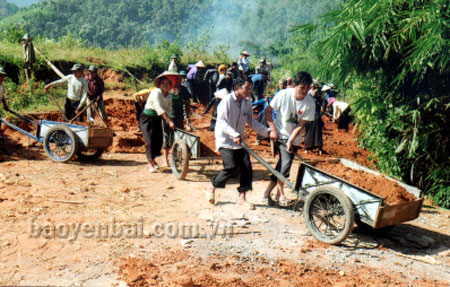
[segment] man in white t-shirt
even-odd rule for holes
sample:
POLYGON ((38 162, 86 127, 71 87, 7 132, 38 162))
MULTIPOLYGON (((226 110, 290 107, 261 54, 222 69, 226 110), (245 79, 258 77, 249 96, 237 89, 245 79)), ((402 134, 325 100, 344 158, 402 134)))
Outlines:
MULTIPOLYGON (((312 87, 312 78, 310 74, 306 72, 300 72, 295 75, 294 79, 295 87, 282 90, 276 94, 266 109, 265 114, 268 124, 271 130, 270 139, 277 140, 282 143, 287 147, 276 145, 280 155, 275 169, 281 173, 284 177, 289 178, 290 170, 294 156, 294 154, 297 150, 301 139, 301 134, 307 121, 314 121, 315 105, 314 101, 308 92, 312 87), (272 110, 277 110, 277 115, 275 121, 272 119, 272 110)), ((284 194, 284 184, 273 175, 264 195, 268 201, 268 205, 273 205, 270 195, 271 191, 277 186, 278 190, 277 196, 280 206, 288 205, 288 201, 284 194)))

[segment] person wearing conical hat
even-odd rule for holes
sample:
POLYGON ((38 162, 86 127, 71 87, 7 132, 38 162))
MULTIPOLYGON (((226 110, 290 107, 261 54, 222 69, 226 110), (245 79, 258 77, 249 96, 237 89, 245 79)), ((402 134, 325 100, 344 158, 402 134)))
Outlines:
POLYGON ((249 74, 250 63, 248 58, 250 55, 247 51, 243 51, 240 55, 241 55, 239 60, 238 62, 240 73, 248 76, 249 74))
POLYGON ((74 73, 59 80, 50 83, 44 86, 44 91, 47 92, 50 88, 62 86, 67 85, 67 95, 64 107, 64 114, 67 120, 71 120, 81 109, 87 101, 87 92, 88 88, 87 83, 83 76, 83 66, 80 63, 74 64, 71 70, 74 73))
POLYGON ((170 65, 169 63, 168 71, 171 72, 176 73, 178 72, 178 68, 177 64, 178 58, 176 55, 172 55, 170 65))
POLYGON ((205 69, 206 65, 200 60, 196 64, 192 64, 188 65, 187 70, 187 80, 189 83, 191 88, 192 96, 194 102, 199 103, 198 93, 197 82, 197 76, 199 69, 205 69))
MULTIPOLYGON (((143 111, 140 116, 139 124, 145 141, 146 155, 149 165, 149 172, 153 173, 158 171, 159 167, 156 163, 155 158, 161 155, 161 148, 163 148, 163 122, 164 120, 165 129, 169 131, 168 137, 171 129, 172 131, 175 127, 173 120, 172 107, 172 99, 168 92, 178 84, 181 78, 179 74, 177 73, 164 72, 156 77, 154 81, 155 89, 153 89, 148 97, 143 111)), ((164 158, 166 164, 168 164, 166 155, 164 158)), ((163 150, 164 156, 167 151, 167 148, 163 150)), ((169 145, 170 140, 169 138, 168 143, 169 145)))

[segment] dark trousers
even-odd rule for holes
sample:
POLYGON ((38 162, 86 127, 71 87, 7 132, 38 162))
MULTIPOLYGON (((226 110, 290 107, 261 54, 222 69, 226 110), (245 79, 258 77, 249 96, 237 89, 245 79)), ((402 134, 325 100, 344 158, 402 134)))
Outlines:
POLYGON ((195 103, 199 103, 198 92, 197 86, 196 85, 196 81, 194 80, 188 79, 187 81, 189 82, 191 89, 192 94, 192 98, 195 103))
POLYGON ((140 116, 143 110, 142 104, 140 102, 134 101, 134 105, 136 110, 136 119, 139 124, 140 118, 140 116))
MULTIPOLYGON (((80 101, 73 101, 67 98, 66 99, 64 106, 64 113, 67 119, 68 120, 70 121, 75 115, 75 111, 78 107, 80 103, 80 101)), ((83 117, 81 115, 79 118, 80 122, 81 121, 83 117)))
POLYGON ((162 122, 162 118, 159 116, 150 117, 143 113, 140 115, 140 119, 139 123, 144 139, 145 143, 146 153, 147 160, 152 160, 161 155, 161 150, 163 142, 162 122))
POLYGON ((252 189, 252 179, 253 173, 250 158, 248 153, 243 149, 236 149, 221 148, 219 149, 223 162, 224 168, 220 171, 218 175, 212 178, 211 182, 214 187, 219 188, 224 188, 226 184, 227 180, 231 178, 238 168, 240 168, 240 185, 238 188, 238 192, 245 192, 252 189))
MULTIPOLYGON (((276 147, 279 153, 279 159, 275 168, 278 171, 286 178, 288 179, 290 174, 290 171, 294 157, 294 153, 296 153, 298 149, 297 145, 292 147, 293 152, 289 153, 286 150, 285 145, 287 141, 287 140, 283 139, 285 140, 278 140, 284 143, 284 145, 281 145, 281 144, 277 142, 276 147)), ((270 176, 271 181, 276 182, 277 182, 277 178, 273 175, 270 176)))
POLYGON ((351 116, 349 114, 351 110, 350 111, 350 107, 348 107, 340 116, 338 120, 338 129, 346 129, 344 130, 348 131, 348 126, 351 120, 351 116))

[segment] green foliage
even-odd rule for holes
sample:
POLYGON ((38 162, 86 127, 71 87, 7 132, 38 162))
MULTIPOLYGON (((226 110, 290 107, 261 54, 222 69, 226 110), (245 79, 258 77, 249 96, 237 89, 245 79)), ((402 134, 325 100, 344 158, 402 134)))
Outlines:
POLYGON ((6 41, 10 43, 19 43, 26 32, 25 28, 23 24, 17 24, 9 25, 3 24, 1 25, 0 26, 0 39, 6 41))
POLYGON ((248 50, 253 55, 267 55, 271 52, 285 51, 282 47, 287 39, 287 31, 291 26, 304 23, 311 23, 317 20, 319 15, 340 1, 314 0, 291 0, 269 1, 261 0, 245 1, 229 0, 193 1, 171 0, 156 1, 138 0, 52 0, 39 3, 28 8, 23 8, 16 14, 4 20, 11 24, 23 22, 31 35, 41 35, 46 38, 59 39, 70 32, 73 38, 86 39, 91 46, 108 48, 127 47, 138 47, 149 44, 156 44, 163 41, 176 42, 189 50, 205 50, 222 45, 229 46, 237 56, 240 49, 248 50), (207 45, 197 46, 201 43, 207 43, 207 45))
POLYGON ((310 46, 321 65, 320 73, 323 78, 334 80, 342 86, 348 88, 347 93, 352 100, 352 109, 362 132, 362 145, 372 150, 380 168, 384 172, 399 176, 425 190, 442 206, 449 206, 450 190, 448 186, 450 175, 450 144, 448 136, 450 132, 450 117, 448 117, 450 105, 449 87, 450 79, 449 58, 450 42, 448 1, 444 0, 429 1, 419 0, 379 0, 363 1, 351 0, 345 2, 340 9, 325 14, 322 23, 310 30, 307 26, 296 27, 301 36, 321 37, 310 46))

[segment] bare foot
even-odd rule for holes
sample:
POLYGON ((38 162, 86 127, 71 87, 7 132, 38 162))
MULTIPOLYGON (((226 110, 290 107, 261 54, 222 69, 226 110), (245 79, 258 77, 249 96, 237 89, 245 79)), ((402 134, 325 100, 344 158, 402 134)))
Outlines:
POLYGON ((214 187, 210 187, 203 190, 203 191, 205 195, 205 197, 209 202, 210 203, 214 205, 215 203, 215 189, 214 187))
POLYGON ((253 204, 248 202, 248 201, 241 199, 237 202, 239 203, 237 204, 243 207, 248 209, 249 210, 255 210, 255 208, 253 204))

